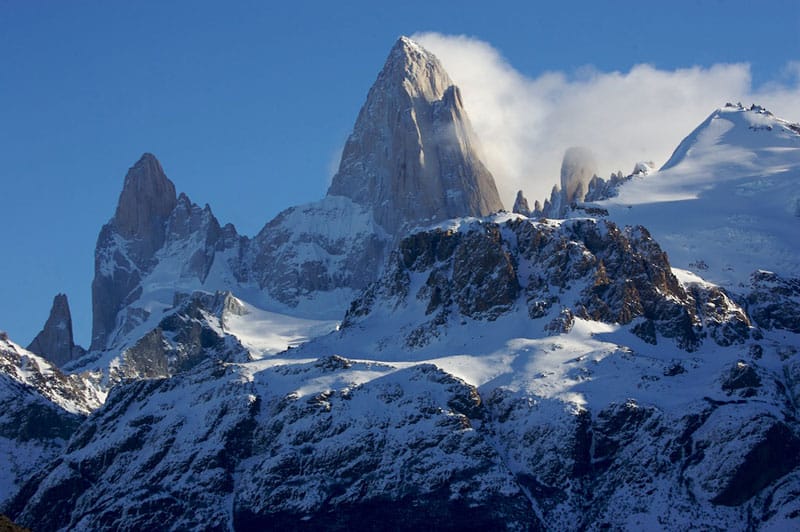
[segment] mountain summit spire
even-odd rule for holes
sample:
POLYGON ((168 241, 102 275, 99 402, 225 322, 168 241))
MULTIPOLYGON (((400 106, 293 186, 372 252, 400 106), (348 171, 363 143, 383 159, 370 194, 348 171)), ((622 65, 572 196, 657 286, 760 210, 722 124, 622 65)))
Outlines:
POLYGON ((168 179, 156 157, 149 153, 144 153, 126 175, 123 188, 113 220, 114 226, 123 237, 141 239, 145 248, 141 250, 144 255, 148 255, 158 249, 163 242, 164 234, 163 225, 177 204, 175 185, 168 179))
POLYGON ((44 326, 28 347, 29 350, 44 357, 58 366, 61 366, 83 355, 85 351, 79 346, 75 345, 73 338, 73 328, 70 310, 66 294, 57 294, 54 299, 49 316, 44 326))
POLYGON ((177 203, 175 186, 166 176, 158 160, 150 153, 145 153, 127 172, 114 216, 102 229, 99 235, 95 253, 95 277, 92 284, 93 328, 91 349, 105 349, 108 335, 116 328, 117 314, 124 304, 138 298, 136 291, 142 276, 152 265, 154 255, 164 245, 167 229, 167 222, 177 203), (125 242, 125 251, 121 253, 120 242, 125 242))
POLYGON ((334 177, 327 195, 348 197, 357 203, 372 208, 376 221, 390 233, 400 235, 404 230, 450 218, 465 216, 483 216, 503 208, 492 175, 481 160, 477 139, 464 109, 460 92, 435 56, 407 37, 400 37, 393 47, 357 118, 353 131, 345 145, 338 173, 334 177))

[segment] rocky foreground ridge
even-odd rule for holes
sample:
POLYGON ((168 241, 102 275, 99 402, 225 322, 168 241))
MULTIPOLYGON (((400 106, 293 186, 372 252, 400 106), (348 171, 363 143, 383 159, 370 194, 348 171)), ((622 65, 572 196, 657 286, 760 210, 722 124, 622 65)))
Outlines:
POLYGON ((724 290, 675 278, 663 253, 642 228, 622 230, 610 223, 581 220, 541 223, 510 216, 415 234, 401 241, 383 277, 353 303, 341 330, 282 354, 256 360, 225 327, 225 316, 241 315, 243 307, 230 294, 186 298, 135 349, 163 357, 163 375, 140 375, 114 388, 102 408, 76 427, 64 451, 25 483, 5 509, 19 523, 49 529, 149 527, 169 519, 175 526, 248 529, 275 525, 290 529, 405 528, 432 524, 437 528, 592 529, 604 524, 677 529, 694 526, 733 528, 785 523, 796 519, 800 448, 795 397, 800 390, 800 366, 795 355, 782 351, 776 339, 786 331, 771 324, 756 326, 724 290), (518 334, 493 336, 468 357, 456 347, 464 334, 511 328, 518 334), (466 377, 459 364, 493 366, 488 374, 466 377), (441 358, 407 364, 420 349, 431 349, 441 358), (398 337, 369 344, 371 331, 390 332, 398 337), (359 354, 357 360, 325 354, 327 350, 359 354), (504 349, 506 339, 526 344, 504 349), (374 356, 365 361, 354 344, 374 356))

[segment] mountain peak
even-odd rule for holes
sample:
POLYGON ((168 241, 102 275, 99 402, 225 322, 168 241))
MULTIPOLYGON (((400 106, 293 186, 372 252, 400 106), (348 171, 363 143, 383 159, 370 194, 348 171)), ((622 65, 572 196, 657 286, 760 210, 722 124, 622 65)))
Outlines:
POLYGON ((126 175, 113 222, 119 233, 126 238, 145 238, 153 234, 155 228, 160 228, 169 216, 176 204, 176 193, 174 184, 167 178, 157 158, 150 153, 144 153, 138 161, 131 167, 126 175))
POLYGON ((394 44, 392 51, 393 53, 400 52, 409 57, 415 53, 422 56, 431 55, 417 43, 409 37, 401 35, 394 44))
POLYGON ((400 37, 393 47, 360 112, 353 130, 344 148, 338 173, 333 178, 328 195, 347 197, 373 211, 377 223, 392 234, 399 235, 411 228, 461 216, 483 216, 503 208, 493 178, 481 160, 477 139, 464 109, 460 93, 434 55, 407 37, 400 37))
MULTIPOLYGON (((697 128, 684 138, 666 163, 661 167, 661 171, 670 169, 689 159, 701 159, 711 152, 723 149, 744 149, 749 151, 766 148, 773 151, 776 147, 796 149, 800 143, 800 124, 790 122, 778 117, 760 105, 744 106, 740 103, 735 104, 727 103, 724 107, 714 110, 697 128)), ((743 161, 739 166, 747 167, 747 162, 743 161)))
POLYGON ((74 344, 71 314, 66 294, 59 293, 54 298, 49 316, 43 328, 27 348, 30 351, 44 357, 60 367, 83 354, 83 349, 74 344))
POLYGON ((376 86, 386 88, 401 88, 411 96, 415 98, 421 97, 430 102, 440 100, 446 91, 453 83, 436 56, 408 37, 402 36, 395 43, 375 84, 376 86))

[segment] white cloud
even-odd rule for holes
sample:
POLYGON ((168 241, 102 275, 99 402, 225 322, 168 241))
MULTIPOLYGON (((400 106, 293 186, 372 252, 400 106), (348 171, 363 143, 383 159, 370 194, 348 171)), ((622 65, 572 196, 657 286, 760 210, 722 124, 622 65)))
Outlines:
POLYGON ((800 120, 800 62, 788 63, 783 81, 752 89, 749 64, 722 64, 665 71, 646 64, 636 65, 627 72, 600 72, 590 66, 573 73, 550 72, 531 79, 518 72, 489 44, 471 37, 423 33, 412 37, 440 58, 455 84, 460 86, 466 109, 482 143, 487 165, 495 176, 504 203, 510 208, 517 190, 522 189, 531 201, 547 197, 553 185, 558 183, 561 161, 565 150, 572 146, 587 146, 596 156, 600 173, 605 176, 620 169, 629 174, 637 161, 654 161, 658 167, 667 160, 680 141, 714 110, 728 102, 757 103, 790 120, 800 120))

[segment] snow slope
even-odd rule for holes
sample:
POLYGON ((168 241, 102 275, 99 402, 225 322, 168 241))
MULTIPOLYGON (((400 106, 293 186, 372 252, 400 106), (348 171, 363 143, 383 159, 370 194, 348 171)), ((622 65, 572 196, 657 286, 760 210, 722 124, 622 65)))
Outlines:
POLYGON ((15 344, 4 335, 0 335, 0 504, 10 497, 34 472, 59 455, 71 435, 89 413, 100 406, 106 396, 93 385, 93 379, 86 375, 65 375, 54 365, 43 358, 15 344))
POLYGON ((312 338, 326 334, 338 328, 339 322, 334 320, 311 320, 262 310, 248 303, 240 301, 241 310, 235 313, 229 312, 223 314, 222 323, 224 330, 235 337, 246 347, 253 358, 261 358, 269 355, 273 355, 298 346, 312 338))
POLYGON ((683 140, 671 158, 658 172, 642 177, 636 177, 619 187, 619 195, 596 204, 608 210, 611 218, 621 224, 643 224, 668 253, 674 266, 701 273, 704 278, 737 291, 747 285, 751 274, 758 269, 772 271, 784 277, 796 276, 800 270, 800 127, 782 120, 760 107, 744 108, 733 106, 716 110, 693 132, 683 140))

